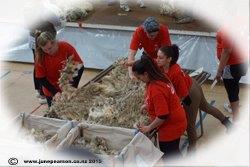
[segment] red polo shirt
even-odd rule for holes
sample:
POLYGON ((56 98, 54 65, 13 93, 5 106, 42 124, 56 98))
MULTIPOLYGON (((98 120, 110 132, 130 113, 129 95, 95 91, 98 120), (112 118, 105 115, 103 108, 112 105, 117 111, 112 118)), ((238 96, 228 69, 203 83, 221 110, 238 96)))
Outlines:
POLYGON ((167 76, 168 76, 172 83, 179 98, 183 98, 187 96, 188 95, 192 85, 192 78, 188 75, 183 72, 181 68, 178 64, 173 64, 175 65, 170 66, 168 70, 168 71, 165 72, 167 76))
POLYGON ((223 31, 219 30, 221 31, 218 31, 216 36, 217 44, 217 56, 219 60, 220 60, 223 49, 228 49, 232 48, 232 50, 230 54, 230 56, 226 65, 230 65, 239 64, 246 62, 246 60, 244 60, 244 58, 237 53, 235 48, 232 43, 228 40, 226 35, 225 35, 223 31))
MULTIPOLYGON (((60 92, 61 90, 59 87, 58 81, 60 77, 60 69, 61 71, 64 67, 64 63, 66 62, 67 58, 73 55, 73 60, 80 63, 80 64, 83 63, 83 62, 80 57, 76 51, 73 46, 72 46, 68 43, 63 41, 59 41, 58 44, 58 51, 53 55, 45 54, 44 61, 43 63, 35 63, 35 74, 37 78, 41 78, 46 77, 49 82, 60 92)), ((49 97, 53 96, 52 95, 46 88, 43 88, 44 94, 49 97)))
POLYGON ((160 81, 152 81, 147 85, 146 90, 146 97, 145 101, 147 105, 148 114, 152 122, 156 117, 162 116, 165 115, 169 116, 167 118, 159 128, 159 141, 171 141, 176 139, 183 135, 184 131, 186 130, 187 124, 185 113, 185 112, 183 108, 180 103, 179 99, 175 92, 173 87, 168 84, 165 83, 160 81))
POLYGON ((133 34, 130 45, 130 49, 132 50, 136 50, 141 49, 143 48, 146 53, 152 58, 157 58, 157 51, 163 46, 170 46, 171 44, 170 36, 169 34, 168 27, 164 25, 160 24, 160 27, 159 32, 155 39, 151 40, 153 39, 148 38, 147 34, 143 27, 144 26, 139 26, 135 31, 133 34))

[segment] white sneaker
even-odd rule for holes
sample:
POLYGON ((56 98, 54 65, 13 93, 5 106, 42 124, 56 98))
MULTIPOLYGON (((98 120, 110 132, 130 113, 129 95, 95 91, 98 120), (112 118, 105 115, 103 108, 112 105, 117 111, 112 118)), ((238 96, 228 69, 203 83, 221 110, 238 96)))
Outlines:
POLYGON ((38 98, 39 103, 42 104, 47 104, 47 102, 46 98, 42 97, 44 98, 38 98))
POLYGON ((41 96, 39 92, 39 91, 36 90, 35 94, 37 98, 40 98, 41 96))
POLYGON ((230 104, 226 102, 225 101, 224 106, 225 111, 226 111, 232 114, 232 110, 230 104))
POLYGON ((139 4, 140 8, 145 8, 145 6, 143 0, 138 0, 137 3, 139 4))
POLYGON ((131 11, 129 6, 126 4, 121 4, 120 7, 123 11, 127 12, 131 11))
POLYGON ((35 93, 36 97, 37 98, 41 98, 41 99, 45 98, 45 96, 40 94, 40 93, 37 89, 35 93))
POLYGON ((145 8, 147 7, 143 4, 145 3, 142 3, 138 6, 141 8, 145 8))

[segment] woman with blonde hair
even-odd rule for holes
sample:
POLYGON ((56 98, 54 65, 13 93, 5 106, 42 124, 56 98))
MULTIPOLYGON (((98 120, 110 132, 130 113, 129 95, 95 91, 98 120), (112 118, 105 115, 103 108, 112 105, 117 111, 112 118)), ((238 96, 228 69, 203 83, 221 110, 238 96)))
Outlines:
POLYGON ((52 103, 52 98, 59 98, 61 90, 59 86, 58 81, 60 77, 60 72, 64 67, 65 63, 68 58, 72 56, 73 60, 80 67, 78 71, 78 75, 75 77, 73 77, 73 82, 71 83, 73 87, 77 87, 78 85, 84 69, 83 62, 73 46, 68 43, 64 41, 57 41, 55 35, 49 32, 36 33, 36 52, 35 73, 36 77, 43 88, 44 93, 46 97, 49 108, 52 103))

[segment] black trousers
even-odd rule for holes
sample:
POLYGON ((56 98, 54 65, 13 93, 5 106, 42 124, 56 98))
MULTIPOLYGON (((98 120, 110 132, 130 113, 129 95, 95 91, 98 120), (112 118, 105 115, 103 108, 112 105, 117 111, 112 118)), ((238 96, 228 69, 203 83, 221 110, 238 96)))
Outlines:
POLYGON ((224 86, 228 96, 228 98, 231 104, 233 102, 239 101, 239 82, 241 78, 242 77, 236 77, 238 78, 228 79, 223 79, 224 86))
POLYGON ((242 64, 230 65, 230 72, 233 78, 231 79, 223 79, 224 86, 226 90, 228 97, 228 98, 231 103, 234 102, 239 101, 239 82, 242 76, 246 75, 247 69, 248 69, 248 65, 245 63, 242 64))
MULTIPOLYGON (((40 94, 41 95, 43 96, 44 94, 42 90, 42 86, 39 82, 35 75, 35 67, 34 65, 33 75, 33 79, 35 91, 36 89, 40 94)), ((34 62, 35 64, 35 51, 36 50, 32 49, 34 62)))
POLYGON ((175 157, 177 158, 182 156, 182 155, 179 149, 180 138, 179 138, 177 139, 176 139, 172 141, 167 142, 163 142, 159 141, 160 150, 164 153, 163 157, 162 157, 164 160, 175 157))
POLYGON ((53 98, 51 97, 46 96, 47 103, 49 107, 51 107, 53 98))

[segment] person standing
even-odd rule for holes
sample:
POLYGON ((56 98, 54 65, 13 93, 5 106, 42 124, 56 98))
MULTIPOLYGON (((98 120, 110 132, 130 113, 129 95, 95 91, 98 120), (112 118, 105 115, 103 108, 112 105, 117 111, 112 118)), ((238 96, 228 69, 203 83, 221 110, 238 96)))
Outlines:
POLYGON ((145 100, 145 104, 140 109, 146 109, 151 121, 150 125, 145 125, 139 124, 138 127, 141 132, 146 133, 151 131, 155 129, 158 131, 158 137, 160 149, 164 154, 162 159, 168 159, 174 156, 181 156, 181 153, 179 149, 180 138, 184 133, 186 129, 187 125, 186 117, 185 112, 173 87, 171 83, 166 77, 160 70, 151 58, 150 58, 144 53, 140 60, 135 61, 132 66, 132 70, 135 77, 146 84, 145 100))
POLYGON ((216 48, 217 46, 217 56, 219 60, 219 63, 217 71, 215 78, 217 81, 223 79, 224 86, 226 90, 230 104, 230 106, 224 106, 231 108, 233 116, 233 120, 236 120, 239 114, 239 92, 240 88, 239 86, 239 82, 242 76, 246 75, 248 66, 248 63, 246 59, 242 56, 240 56, 233 43, 228 38, 221 28, 217 33, 216 37, 217 43, 216 48))
POLYGON ((225 117, 225 115, 219 110, 213 106, 208 103, 205 97, 202 89, 200 85, 193 79, 188 75, 183 72, 181 68, 177 63, 179 56, 179 46, 175 45, 161 47, 158 52, 158 56, 156 61, 158 65, 165 73, 168 76, 174 87, 178 96, 182 102, 184 109, 185 109, 188 123, 187 128, 187 133, 189 142, 188 151, 194 151, 196 148, 197 135, 195 126, 198 110, 200 109, 218 119, 226 128, 230 128, 233 124, 229 121, 229 117, 225 117))
MULTIPOLYGON (((128 0, 120 0, 120 7, 123 11, 127 12, 131 11, 131 9, 129 5, 128 4, 128 0)), ((138 5, 139 3, 140 8, 145 8, 144 1, 145 0, 137 0, 138 5)))
MULTIPOLYGON (((46 32, 44 31, 50 32, 55 37, 57 32, 55 27, 51 22, 47 21, 42 21, 31 25, 29 28, 30 30, 29 42, 29 46, 32 50, 33 56, 33 60, 35 63, 36 55, 35 56, 36 43, 35 36, 36 32, 46 32)), ((39 83, 35 75, 35 69, 34 67, 33 74, 34 87, 36 91, 36 95, 38 99, 41 104, 45 104, 47 103, 46 99, 42 90, 42 86, 39 83)))
POLYGON ((52 104, 52 100, 60 97, 61 89, 58 82, 60 77, 60 72, 64 67, 65 63, 70 56, 74 59, 72 59, 80 68, 78 71, 78 75, 73 78, 72 86, 77 88, 84 69, 83 62, 73 46, 68 43, 64 41, 57 41, 55 36, 49 32, 43 32, 37 34, 36 43, 37 43, 36 54, 35 71, 36 71, 35 75, 43 89, 49 108, 52 104))
MULTIPOLYGON (((35 35, 36 31, 38 31, 42 32, 47 31, 53 34, 60 30, 64 27, 65 18, 63 12, 56 6, 52 4, 48 1, 39 1, 33 2, 27 1, 24 5, 22 18, 23 17, 23 26, 29 30, 29 46, 33 53, 34 61, 35 59, 35 35)), ((37 80, 34 75, 33 77, 36 94, 40 103, 42 104, 46 103, 46 100, 40 86, 38 81, 37 80)), ((35 75, 35 70, 34 73, 35 75)))
MULTIPOLYGON (((170 46, 171 42, 168 27, 165 25, 160 24, 156 19, 152 17, 148 17, 141 26, 137 27, 133 35, 131 40, 130 47, 127 64, 128 64, 132 63, 135 59, 135 55, 136 55, 138 49, 143 49, 146 54, 153 59, 157 59, 157 52, 160 47, 165 46, 170 46)), ((129 73, 129 75, 131 79, 135 78, 132 72, 131 67, 128 67, 129 73)))
MULTIPOLYGON (((119 0, 119 4, 121 9, 126 12, 130 12, 131 10, 131 9, 128 3, 128 0, 119 0)), ((145 8, 144 1, 145 0, 137 0, 138 5, 139 3, 140 8, 145 8)), ((116 0, 108 0, 108 5, 111 6, 115 1, 116 0)))

